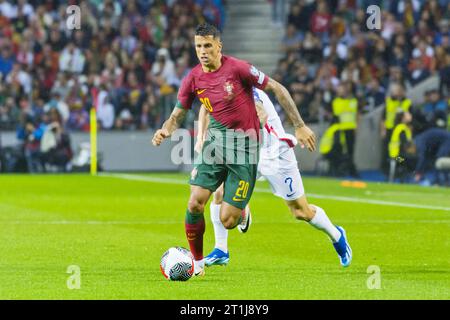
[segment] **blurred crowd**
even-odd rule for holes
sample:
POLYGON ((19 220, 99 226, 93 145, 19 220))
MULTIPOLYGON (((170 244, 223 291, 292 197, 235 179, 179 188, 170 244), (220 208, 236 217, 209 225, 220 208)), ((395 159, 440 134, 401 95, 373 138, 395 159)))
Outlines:
POLYGON ((362 113, 369 112, 383 103, 392 83, 400 83, 406 90, 432 75, 440 75, 439 93, 443 97, 449 93, 450 79, 450 2, 445 0, 383 0, 320 0, 316 1, 300 0, 292 0, 286 22, 286 34, 283 40, 284 57, 279 62, 274 77, 289 88, 308 121, 317 121, 323 114, 328 120, 332 113, 332 102, 337 93, 338 84, 346 83, 352 95, 358 100, 358 110, 362 113), (368 30, 366 8, 370 5, 378 5, 381 9, 381 30, 368 30))
POLYGON ((192 40, 196 25, 206 21, 223 27, 225 17, 224 0, 110 0, 68 1, 56 0, 14 1, 0 0, 0 129, 15 129, 18 123, 25 125, 23 118, 32 119, 37 127, 47 119, 42 116, 54 108, 61 114, 63 129, 88 131, 89 127, 89 110, 93 105, 97 106, 99 122, 102 129, 144 129, 158 126, 167 114, 167 108, 172 109, 174 100, 167 101, 178 88, 182 79, 197 62, 192 40), (79 5, 81 16, 81 29, 71 30, 67 26, 67 7, 72 4, 79 5))
POLYGON ((225 21, 224 0, 100 0, 78 1, 46 0, 20 0, 16 1, 0 0, 0 130, 17 130, 17 136, 22 142, 18 148, 2 151, 0 160, 7 171, 25 170, 29 172, 42 172, 52 168, 61 171, 67 170, 72 156, 69 131, 89 131, 89 110, 95 105, 100 130, 132 130, 159 127, 171 111, 175 103, 176 93, 182 79, 197 62, 192 40, 197 25, 204 22, 210 22, 222 29, 225 21), (80 28, 68 28, 68 18, 76 12, 66 10, 71 5, 78 5, 80 9, 80 28))
MULTIPOLYGON (((159 127, 169 115, 176 101, 176 93, 182 79, 197 62, 192 40, 197 23, 208 22, 217 25, 222 31, 225 21, 225 0, 100 0, 78 1, 46 0, 0 0, 0 130, 15 129, 23 144, 22 156, 30 172, 45 171, 47 163, 65 169, 71 156, 68 131, 89 131, 89 109, 96 105, 100 130, 133 130, 159 127), (67 7, 72 4, 79 5, 81 13, 81 29, 71 30, 67 27, 67 7)), ((322 155, 330 161, 329 174, 359 176, 354 160, 354 148, 360 115, 371 112, 381 105, 384 111, 380 126, 380 135, 383 140, 382 164, 387 175, 405 168, 416 174, 415 179, 419 181, 437 156, 450 156, 448 139, 450 86, 450 2, 445 0, 271 0, 273 7, 273 22, 286 26, 282 46, 283 55, 271 77, 287 86, 306 123, 327 123, 320 147, 322 155), (408 97, 407 92, 431 76, 438 76, 438 85, 425 93, 424 103, 417 104, 408 97), (381 29, 374 29, 366 23, 372 12, 366 13, 368 5, 377 5, 380 9, 381 29)))
MULTIPOLYGON (((273 76, 288 88, 306 122, 328 123, 328 136, 322 140, 322 153, 332 160, 329 172, 334 175, 350 175, 358 177, 353 158, 355 137, 360 115, 371 112, 379 106, 384 106, 383 118, 380 124, 380 133, 384 141, 383 166, 387 174, 389 168, 389 147, 395 127, 401 122, 400 112, 412 114, 410 124, 413 138, 432 128, 438 128, 447 133, 450 91, 450 2, 445 0, 320 0, 316 1, 292 0, 285 22, 286 30, 283 42, 283 55, 273 76), (408 99, 406 92, 431 76, 438 76, 438 86, 426 92, 425 103, 418 105, 408 99), (366 23, 372 13, 365 12, 369 5, 377 5, 380 9, 381 29, 374 29, 366 23)), ((420 169, 412 165, 412 170, 423 173, 423 164, 419 164, 420 169)))

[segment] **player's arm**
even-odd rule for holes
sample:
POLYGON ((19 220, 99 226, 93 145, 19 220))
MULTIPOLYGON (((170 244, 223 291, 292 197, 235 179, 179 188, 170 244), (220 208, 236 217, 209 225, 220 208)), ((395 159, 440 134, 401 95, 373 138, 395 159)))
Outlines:
POLYGON ((309 151, 315 151, 315 146, 316 140, 315 135, 310 128, 306 126, 291 96, 286 88, 281 84, 269 77, 269 80, 264 90, 267 91, 272 91, 294 126, 296 138, 299 140, 302 145, 306 145, 309 151))
POLYGON ((161 129, 157 130, 154 135, 152 141, 153 145, 158 146, 162 143, 163 140, 171 136, 175 130, 179 128, 185 117, 188 111, 188 110, 179 107, 175 107, 172 113, 168 119, 164 123, 161 129))
POLYGON ((268 119, 268 116, 264 109, 262 102, 258 100, 256 100, 255 103, 257 114, 258 117, 262 126, 264 126, 268 119))
POLYGON ((200 153, 206 136, 206 130, 208 127, 209 123, 209 119, 207 111, 204 105, 202 104, 200 108, 199 114, 198 125, 197 141, 195 145, 194 150, 199 153, 200 153))

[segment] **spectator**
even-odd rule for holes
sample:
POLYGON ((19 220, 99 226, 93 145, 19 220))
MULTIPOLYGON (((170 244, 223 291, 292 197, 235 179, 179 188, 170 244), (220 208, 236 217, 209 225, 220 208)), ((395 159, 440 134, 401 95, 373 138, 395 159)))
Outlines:
POLYGON ((427 169, 434 167, 434 161, 439 158, 444 157, 448 157, 450 154, 450 132, 443 129, 436 128, 432 128, 425 131, 416 137, 415 141, 417 152, 418 161, 415 170, 415 181, 419 183, 423 179, 427 169))
POLYGON ((310 19, 312 12, 312 6, 305 3, 305 0, 301 0, 293 3, 290 12, 287 19, 287 23, 294 25, 299 32, 304 35, 309 28, 310 23, 310 19))
POLYGON ((132 111, 132 107, 131 107, 128 94, 125 94, 121 96, 120 106, 116 114, 116 121, 115 126, 118 130, 119 129, 125 130, 134 129, 134 119, 132 111))
POLYGON ((164 95, 169 94, 174 92, 172 88, 168 84, 169 80, 175 77, 176 75, 174 62, 170 59, 169 52, 166 48, 160 48, 157 53, 157 60, 154 64, 151 71, 154 81, 160 88, 160 94, 164 95))
POLYGON ((21 125, 17 129, 17 138, 23 142, 22 147, 24 155, 26 160, 28 171, 30 173, 36 173, 43 172, 42 159, 42 155, 40 151, 40 142, 46 127, 44 123, 40 123, 34 119, 26 113, 22 113, 22 121, 21 125))
POLYGON ((15 89, 17 92, 28 95, 31 91, 31 78, 29 74, 23 70, 20 64, 15 62, 11 71, 6 77, 6 78, 5 82, 15 89))
POLYGON ((311 31, 320 38, 323 42, 327 42, 329 38, 329 33, 331 25, 331 21, 332 17, 328 10, 326 1, 319 0, 317 4, 317 8, 315 12, 311 15, 311 31))
POLYGON ((294 25, 290 24, 287 28, 286 34, 283 39, 282 41, 283 51, 286 53, 292 51, 296 51, 300 48, 302 40, 302 36, 296 29, 294 25))
POLYGON ((3 78, 7 78, 5 77, 12 71, 14 62, 14 59, 10 44, 4 44, 2 48, 0 50, 1 50, 0 55, 0 72, 3 78))
POLYGON ((97 99, 98 99, 97 104, 97 114, 98 120, 100 123, 100 127, 104 129, 110 129, 113 127, 115 118, 115 112, 114 107, 110 102, 107 91, 103 89, 99 93, 97 99))
MULTIPOLYGON (((3 129, 9 129, 9 130, 14 128, 17 122, 20 117, 20 111, 13 98, 11 97, 7 97, 0 105, 0 130, 3 129)), ((2 85, 1 84, 0 90, 4 90, 4 86, 2 85)))
POLYGON ((420 59, 425 68, 430 72, 434 70, 435 66, 434 51, 434 49, 423 40, 420 40, 416 48, 413 49, 412 53, 412 57, 416 59, 420 59))
POLYGON ((79 48, 77 48, 73 42, 69 42, 68 44, 62 52, 59 61, 59 69, 62 71, 67 71, 75 73, 80 73, 83 71, 85 62, 85 57, 79 48))
POLYGON ((410 79, 409 79, 412 86, 414 86, 427 78, 431 75, 430 71, 427 68, 423 61, 424 60, 419 57, 414 59, 413 59, 409 67, 410 75, 410 79))
POLYGON ((383 104, 385 100, 385 95, 386 93, 384 88, 380 85, 379 81, 375 78, 373 78, 368 84, 366 88, 365 95, 365 99, 366 103, 362 110, 362 112, 366 113, 375 110, 375 108, 383 104))
POLYGON ((423 107, 423 112, 425 116, 425 120, 428 128, 434 127, 441 128, 445 129, 447 125, 447 119, 448 109, 447 102, 443 99, 441 99, 440 92, 436 89, 428 91, 426 95, 428 98, 423 107))
POLYGON ((9 1, 5 0, 1 0, 0 3, 0 11, 1 15, 5 16, 6 18, 11 19, 15 18, 16 14, 16 9, 9 1))
POLYGON ((56 90, 53 94, 52 98, 48 103, 44 105, 43 111, 46 113, 50 113, 51 109, 56 109, 58 112, 61 118, 63 126, 68 120, 70 115, 69 105, 68 107, 67 103, 61 98, 61 94, 57 91, 56 90))
POLYGON ((49 169, 49 166, 56 166, 59 172, 66 172, 68 168, 67 166, 72 157, 72 152, 69 135, 65 131, 63 126, 62 119, 57 109, 54 108, 49 111, 49 124, 46 128, 43 134, 40 149, 43 166, 46 171, 49 169))

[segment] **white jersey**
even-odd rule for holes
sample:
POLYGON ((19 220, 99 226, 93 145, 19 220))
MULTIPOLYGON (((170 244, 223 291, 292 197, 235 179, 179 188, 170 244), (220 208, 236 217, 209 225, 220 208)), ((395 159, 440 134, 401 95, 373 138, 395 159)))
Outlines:
POLYGON ((279 117, 272 102, 265 92, 254 88, 253 91, 255 101, 261 101, 264 109, 268 116, 268 119, 263 128, 263 141, 260 153, 260 159, 258 165, 258 174, 263 176, 269 181, 273 194, 287 200, 294 200, 304 195, 304 188, 293 148, 297 143, 296 138, 292 135, 286 133, 279 117))
POLYGON ((253 87, 253 93, 255 101, 259 101, 261 102, 268 117, 263 129, 263 141, 262 143, 260 157, 264 159, 270 159, 282 157, 283 158, 290 161, 296 161, 295 155, 292 149, 297 143, 297 139, 292 135, 286 133, 278 114, 273 104, 267 94, 263 91, 253 87), (291 153, 286 151, 291 150, 291 153))

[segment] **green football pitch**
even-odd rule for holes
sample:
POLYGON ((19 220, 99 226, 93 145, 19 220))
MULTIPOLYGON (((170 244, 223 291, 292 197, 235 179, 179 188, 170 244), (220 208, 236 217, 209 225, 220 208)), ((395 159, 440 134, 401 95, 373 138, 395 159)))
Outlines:
MULTIPOLYGON (((207 267, 205 276, 184 282, 168 282, 159 271, 160 256, 171 246, 189 247, 184 232, 184 219, 189 190, 186 174, 112 174, 107 176, 69 175, 0 175, 0 299, 311 299, 449 299, 450 292, 450 189, 404 185, 368 184, 366 188, 343 187, 338 179, 305 178, 304 183, 310 202, 323 207, 334 223, 345 227, 353 252, 353 264, 345 269, 341 267, 331 243, 323 233, 293 218, 282 200, 272 195, 267 182, 258 182, 250 203, 254 221, 249 232, 243 236, 236 230, 230 231, 230 262, 227 267, 207 267)), ((214 240, 208 205, 205 212, 206 230, 204 241, 205 255, 213 248, 214 240)))

